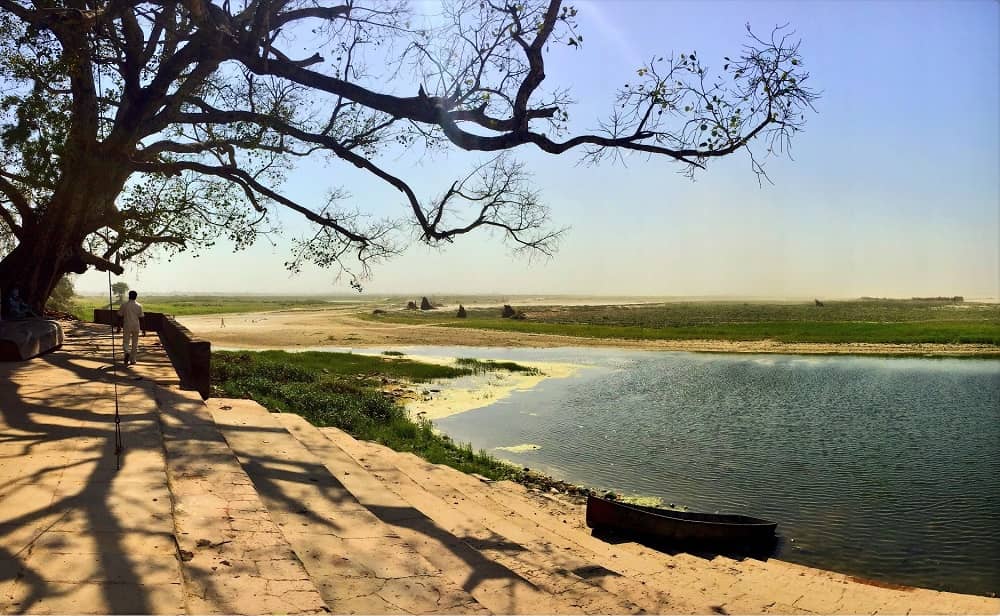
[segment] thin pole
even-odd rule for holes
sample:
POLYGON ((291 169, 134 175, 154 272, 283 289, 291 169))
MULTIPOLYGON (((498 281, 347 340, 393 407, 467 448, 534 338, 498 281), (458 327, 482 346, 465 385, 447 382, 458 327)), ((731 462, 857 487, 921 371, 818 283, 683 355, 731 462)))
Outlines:
MULTIPOLYGON (((113 295, 111 273, 109 268, 108 274, 109 308, 112 312, 111 325, 112 368, 115 402, 115 442, 116 470, 120 470, 123 445, 121 431, 117 382, 117 362, 115 340, 115 320, 113 310, 113 295)), ((101 136, 102 121, 102 108, 103 92, 100 63, 95 65, 96 72, 97 98, 98 135, 101 136)), ((110 245, 110 230, 106 228, 106 239, 110 245)))
POLYGON ((119 400, 117 384, 117 363, 115 333, 115 320, 113 314, 113 301, 111 277, 111 273, 108 269, 109 307, 112 311, 111 326, 112 372, 114 390, 115 410, 115 442, 116 470, 120 470, 121 459, 121 455, 123 451, 123 445, 121 432, 119 406, 119 400))

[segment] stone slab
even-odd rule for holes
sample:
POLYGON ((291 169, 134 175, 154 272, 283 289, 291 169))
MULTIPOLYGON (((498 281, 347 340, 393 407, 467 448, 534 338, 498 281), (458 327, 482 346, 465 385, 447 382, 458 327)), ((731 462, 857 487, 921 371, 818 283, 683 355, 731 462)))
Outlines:
POLYGON ((164 439, 169 486, 173 497, 173 522, 176 541, 182 557, 182 567, 188 612, 193 613, 230 613, 253 614, 282 613, 324 613, 329 609, 253 487, 252 483, 216 427, 208 409, 197 394, 159 387, 157 394, 164 439))
POLYGON ((359 502, 341 482, 333 476, 316 456, 289 434, 276 417, 258 405, 232 400, 210 400, 209 405, 227 441, 240 460, 270 512, 334 612, 389 613, 429 613, 443 611, 478 613, 486 611, 473 597, 449 580, 441 571, 400 539, 399 535, 359 502))

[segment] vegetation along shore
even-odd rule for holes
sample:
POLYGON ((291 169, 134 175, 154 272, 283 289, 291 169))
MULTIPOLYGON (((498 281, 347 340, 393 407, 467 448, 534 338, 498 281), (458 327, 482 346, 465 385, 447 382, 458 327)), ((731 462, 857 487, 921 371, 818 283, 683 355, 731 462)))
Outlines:
MULTIPOLYGON (((437 299, 432 310, 406 310, 407 298, 396 297, 377 300, 340 301, 309 305, 286 303, 268 311, 226 315, 224 323, 218 314, 194 315, 195 307, 181 321, 195 333, 224 348, 390 348, 402 346, 482 346, 515 347, 602 346, 672 351, 985 357, 1000 357, 1000 303, 950 300, 851 300, 815 302, 739 301, 670 301, 614 299, 614 304, 598 298, 545 298, 515 302, 516 311, 525 318, 502 318, 502 302, 471 297, 437 299), (460 304, 466 309, 464 319, 457 316, 460 304)), ((235 312, 224 299, 204 308, 206 312, 235 312)), ((234 306, 250 302, 241 298, 234 306)))
POLYGON ((447 436, 435 432, 430 421, 422 416, 411 417, 403 405, 405 385, 494 371, 533 373, 534 369, 511 362, 495 362, 461 359, 451 366, 415 361, 395 354, 382 356, 315 352, 291 353, 282 351, 242 352, 213 352, 212 373, 213 395, 217 397, 253 399, 270 410, 299 414, 317 427, 336 427, 360 439, 378 442, 399 451, 413 452, 431 462, 445 465, 494 480, 513 480, 530 487, 553 488, 567 494, 584 494, 588 490, 549 478, 539 473, 498 460, 484 451, 474 451, 470 445, 457 443, 447 436))

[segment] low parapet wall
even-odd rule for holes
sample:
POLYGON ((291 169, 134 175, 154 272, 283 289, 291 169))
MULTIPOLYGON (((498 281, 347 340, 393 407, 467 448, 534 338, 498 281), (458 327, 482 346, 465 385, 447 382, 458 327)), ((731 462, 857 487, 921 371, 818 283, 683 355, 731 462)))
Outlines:
MULTIPOLYGON (((146 312, 140 323, 143 331, 157 333, 180 379, 182 389, 197 390, 203 398, 208 398, 210 389, 210 371, 211 349, 209 341, 197 338, 172 316, 161 313, 146 312)), ((94 309, 94 322, 109 325, 116 325, 117 311, 104 309, 94 309)))
MULTIPOLYGON (((150 312, 145 312, 143 317, 140 321, 140 326, 143 332, 155 332, 159 333, 162 331, 164 318, 168 316, 162 313, 150 312)), ((99 309, 94 309, 94 322, 99 324, 114 325, 117 323, 117 310, 99 309)))

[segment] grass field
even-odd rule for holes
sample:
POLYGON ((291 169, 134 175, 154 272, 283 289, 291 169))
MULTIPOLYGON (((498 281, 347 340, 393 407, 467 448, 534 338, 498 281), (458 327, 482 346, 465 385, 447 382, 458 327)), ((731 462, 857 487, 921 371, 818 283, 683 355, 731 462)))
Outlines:
POLYGON ((632 340, 730 340, 739 341, 772 340, 790 343, 887 343, 1000 344, 1000 305, 906 300, 860 300, 854 301, 827 302, 822 307, 804 303, 682 302, 617 306, 554 306, 525 308, 526 320, 500 319, 498 309, 469 309, 467 319, 456 319, 453 313, 441 311, 398 311, 364 318, 404 323, 435 323, 445 327, 492 329, 504 331, 632 340))
MULTIPOLYGON (((285 297, 275 296, 249 296, 147 295, 142 295, 138 300, 147 312, 160 312, 177 316, 208 314, 220 314, 269 311, 296 308, 306 308, 329 307, 330 303, 318 298, 285 297)), ((75 308, 72 313, 83 321, 93 320, 93 309, 98 308, 106 308, 108 304, 107 297, 79 296, 74 299, 75 308)), ((115 297, 115 308, 119 304, 115 297)))
POLYGON ((514 362, 489 360, 481 360, 473 358, 457 358, 455 362, 457 366, 467 369, 477 374, 501 371, 518 372, 533 375, 541 374, 540 370, 521 365, 514 362))
MULTIPOLYGON (((678 302, 605 306, 533 306, 524 308, 527 320, 501 319, 498 309, 468 309, 468 319, 456 319, 453 311, 392 311, 379 315, 364 314, 367 319, 407 324, 420 323, 451 327, 629 340, 713 340, 746 341, 771 340, 788 343, 965 344, 1000 345, 1000 305, 965 302, 908 300, 828 301, 821 307, 809 302, 678 302)), ((323 298, 266 296, 140 296, 145 310, 176 315, 219 314, 328 307, 332 305, 323 298)), ((105 298, 79 297, 74 314, 85 320, 91 320, 94 308, 107 306, 105 298)), ((363 308, 363 301, 336 304, 363 308)))
POLYGON ((285 351, 270 351, 252 352, 218 352, 213 355, 213 360, 218 359, 231 369, 241 365, 267 365, 272 364, 286 366, 293 370, 299 370, 334 380, 346 376, 369 379, 373 385, 380 378, 401 378, 414 382, 425 382, 439 378, 450 378, 474 374, 473 367, 450 366, 417 362, 398 355, 386 356, 311 351, 290 353, 285 351))
MULTIPOLYGON (((337 427, 358 438, 380 442, 398 451, 411 451, 434 463, 445 464, 466 472, 478 473, 491 478, 521 480, 525 474, 522 469, 500 461, 482 451, 474 452, 470 445, 457 444, 448 437, 435 433, 429 421, 413 421, 399 404, 380 389, 383 379, 400 378, 413 382, 471 374, 483 366, 454 367, 423 363, 396 357, 368 356, 341 353, 264 351, 260 352, 215 352, 212 356, 212 376, 213 396, 254 399, 268 409, 299 414, 315 425, 337 427)), ((526 370, 523 366, 513 365, 515 369, 526 370)))

